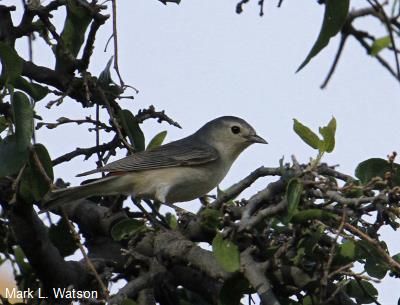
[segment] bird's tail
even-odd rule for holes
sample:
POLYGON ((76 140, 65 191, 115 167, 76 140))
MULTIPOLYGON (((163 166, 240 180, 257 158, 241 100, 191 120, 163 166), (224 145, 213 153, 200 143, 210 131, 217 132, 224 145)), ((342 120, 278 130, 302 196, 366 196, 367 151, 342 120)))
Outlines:
POLYGON ((44 211, 54 210, 55 209, 66 203, 82 199, 93 196, 112 195, 119 190, 115 187, 117 182, 118 176, 112 176, 104 178, 79 186, 66 188, 48 192, 42 200, 41 205, 41 210, 44 211))

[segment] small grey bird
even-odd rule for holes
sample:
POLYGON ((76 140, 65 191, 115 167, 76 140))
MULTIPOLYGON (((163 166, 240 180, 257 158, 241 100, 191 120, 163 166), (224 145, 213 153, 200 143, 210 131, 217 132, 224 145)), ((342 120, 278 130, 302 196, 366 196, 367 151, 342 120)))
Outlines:
POLYGON ((49 192, 45 197, 42 203, 42 208, 48 210, 65 203, 93 196, 123 194, 141 198, 153 199, 168 205, 178 202, 190 201, 206 194, 218 185, 225 176, 233 163, 243 150, 254 143, 267 143, 264 139, 257 135, 253 127, 244 120, 233 116, 223 116, 215 119, 207 123, 196 132, 188 137, 169 143, 153 149, 133 154, 99 168, 76 175, 81 176, 102 172, 109 172, 108 176, 90 183, 79 186, 49 192))

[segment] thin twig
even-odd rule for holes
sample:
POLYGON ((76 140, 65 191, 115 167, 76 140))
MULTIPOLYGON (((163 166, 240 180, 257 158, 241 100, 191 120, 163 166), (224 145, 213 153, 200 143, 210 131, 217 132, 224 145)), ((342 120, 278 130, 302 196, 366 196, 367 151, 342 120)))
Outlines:
POLYGON ((10 200, 9 204, 13 204, 16 203, 17 197, 17 190, 20 182, 22 178, 23 173, 26 166, 26 162, 22 167, 18 173, 18 174, 15 180, 13 181, 11 189, 12 189, 13 193, 12 199, 10 200))
POLYGON ((166 115, 164 110, 162 111, 156 111, 154 106, 150 105, 147 109, 140 109, 135 117, 138 123, 142 123, 144 121, 151 118, 154 118, 158 119, 159 124, 160 123, 164 121, 176 127, 181 128, 180 124, 172 119, 167 115, 166 115))
POLYGON ((114 126, 118 136, 121 141, 131 154, 135 151, 132 147, 126 140, 122 133, 121 129, 117 120, 114 115, 113 111, 107 98, 104 92, 101 88, 98 88, 98 91, 103 102, 108 112, 113 125, 114 126))
POLYGON ((36 167, 39 171, 41 175, 45 180, 49 188, 51 188, 53 184, 53 183, 52 179, 48 176, 35 150, 33 149, 32 148, 31 152, 34 163, 36 167))
POLYGON ((334 276, 338 274, 340 274, 344 272, 348 269, 354 266, 353 262, 350 263, 345 265, 331 272, 328 276, 329 280, 330 279, 334 276))
POLYGON ((354 277, 355 279, 362 280, 371 281, 377 283, 381 283, 381 281, 372 277, 365 275, 360 274, 350 271, 342 271, 340 274, 354 277))
POLYGON ((400 263, 395 260, 382 248, 377 240, 370 237, 370 236, 363 232, 359 229, 348 223, 345 223, 344 226, 346 229, 357 235, 371 244, 374 245, 376 249, 382 256, 391 267, 398 273, 400 273, 400 263))
POLYGON ((334 73, 339 61, 341 55, 343 51, 346 40, 347 40, 348 34, 344 33, 342 33, 341 36, 338 49, 331 67, 323 83, 321 84, 320 89, 325 89, 332 76, 334 73))
MULTIPOLYGON (((355 37, 358 42, 362 45, 369 55, 371 52, 371 46, 366 42, 365 38, 367 37, 368 33, 361 31, 360 31, 349 25, 349 33, 355 37)), ((391 75, 397 79, 398 79, 396 72, 395 72, 386 60, 382 58, 378 53, 375 57, 382 66, 387 69, 387 70, 391 75)))
POLYGON ((74 227, 69 220, 67 214, 63 208, 61 208, 64 219, 65 220, 74 239, 82 254, 89 269, 91 270, 100 286, 102 290, 103 294, 108 300, 109 296, 109 292, 107 288, 101 278, 92 262, 88 256, 85 249, 80 241, 80 237, 77 232, 76 232, 74 227))
POLYGON ((331 302, 342 289, 344 289, 347 283, 346 281, 341 281, 343 282, 339 282, 335 290, 330 294, 329 298, 324 301, 321 305, 330 304, 331 304, 331 302))
POLYGON ((114 52, 114 68, 118 76, 120 82, 120 86, 123 87, 124 87, 124 83, 120 74, 118 63, 118 38, 116 21, 117 15, 116 17, 117 12, 116 5, 116 0, 112 0, 112 18, 113 32, 114 52))
POLYGON ((325 289, 328 283, 329 275, 329 273, 337 247, 337 242, 343 230, 345 221, 346 221, 346 206, 344 206, 343 210, 340 224, 335 237, 333 241, 333 244, 329 252, 328 256, 328 260, 326 265, 324 268, 323 276, 321 280, 321 284, 323 287, 323 289, 321 289, 321 297, 320 295, 321 301, 324 296, 325 292, 325 289))
MULTIPOLYGON (((97 148, 100 144, 100 132, 99 125, 96 125, 95 130, 95 142, 97 148)), ((100 152, 101 151, 97 151, 97 154, 96 152, 98 159, 97 166, 100 167, 102 166, 102 156, 100 152)), ((99 106, 100 105, 96 104, 96 122, 100 122, 99 111, 99 106)), ((101 174, 104 176, 104 173, 101 174)))
POLYGON ((53 160, 52 161, 53 166, 55 166, 64 162, 67 162, 74 158, 78 156, 83 155, 85 156, 85 160, 89 158, 94 154, 98 152, 107 152, 111 150, 115 150, 120 145, 118 136, 115 136, 110 142, 93 147, 87 148, 77 148, 73 151, 65 154, 53 160))
MULTIPOLYGON (((159 225, 164 226, 162 227, 168 227, 168 225, 166 226, 166 222, 165 219, 161 219, 161 222, 156 219, 158 218, 155 217, 150 213, 141 205, 140 201, 136 200, 135 198, 131 196, 131 199, 132 201, 135 205, 145 216, 151 223, 156 226, 159 225), (165 220, 165 223, 162 222, 164 222, 165 220)), ((153 211, 154 211, 152 207, 147 203, 153 211)))
POLYGON ((391 25, 391 23, 384 9, 380 3, 376 0, 367 0, 377 11, 381 13, 385 24, 387 28, 392 46, 394 50, 393 51, 395 59, 396 64, 397 78, 400 82, 400 65, 397 51, 396 50, 396 45, 395 40, 393 35, 393 31, 391 25), (373 1, 374 3, 370 2, 373 1))
POLYGON ((105 46, 103 51, 106 52, 109 44, 112 38, 113 38, 113 33, 108 39, 105 46))
POLYGON ((97 32, 101 25, 103 25, 108 18, 108 16, 104 16, 99 14, 98 15, 103 17, 101 18, 95 18, 91 25, 84 49, 82 57, 78 64, 79 68, 81 72, 85 71, 88 67, 90 62, 90 59, 92 55, 94 47, 95 39, 97 32))
POLYGON ((57 123, 45 122, 41 122, 37 123, 35 129, 37 130, 44 126, 48 128, 49 129, 53 129, 61 125, 71 123, 75 123, 79 125, 86 123, 92 124, 96 126, 95 131, 97 128, 105 130, 106 132, 110 132, 113 131, 113 128, 97 120, 97 113, 96 115, 96 119, 94 120, 89 116, 85 117, 85 119, 70 119, 65 117, 61 117, 57 119, 57 123))

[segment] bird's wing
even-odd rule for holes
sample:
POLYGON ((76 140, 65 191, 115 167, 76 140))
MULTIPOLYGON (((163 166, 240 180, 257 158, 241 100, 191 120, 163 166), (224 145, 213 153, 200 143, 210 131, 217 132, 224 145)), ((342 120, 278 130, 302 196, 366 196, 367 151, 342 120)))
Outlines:
POLYGON ((191 144, 191 141, 179 141, 170 143, 151 150, 135 153, 124 158, 113 162, 94 170, 82 173, 76 176, 83 176, 99 172, 117 173, 139 171, 153 169, 192 165, 198 165, 207 163, 212 161, 218 159, 218 152, 212 147, 205 144, 199 145, 198 143, 195 145, 191 144))

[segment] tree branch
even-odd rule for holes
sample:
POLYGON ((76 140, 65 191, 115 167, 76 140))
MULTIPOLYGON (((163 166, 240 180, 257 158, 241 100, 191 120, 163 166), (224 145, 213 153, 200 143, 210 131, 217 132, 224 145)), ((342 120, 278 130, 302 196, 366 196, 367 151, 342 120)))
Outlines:
POLYGON ((57 249, 51 242, 48 235, 48 229, 42 222, 32 207, 22 202, 18 201, 13 205, 9 211, 9 220, 17 241, 21 247, 30 263, 34 269, 37 275, 44 285, 45 289, 48 291, 55 287, 68 287, 72 285, 75 289, 86 289, 90 286, 91 277, 80 263, 73 261, 66 262, 57 249))
POLYGON ((249 247, 244 251, 240 255, 241 267, 243 271, 244 276, 248 279, 251 285, 257 292, 260 298, 263 305, 280 305, 272 290, 272 287, 265 275, 265 270, 262 265, 254 261, 251 254, 253 248, 249 247))
POLYGON ((240 181, 236 183, 224 191, 223 190, 223 194, 210 204, 210 207, 217 209, 221 208, 222 204, 236 197, 244 190, 252 185, 258 178, 268 176, 272 176, 281 175, 281 168, 272 168, 260 167, 254 171, 249 175, 240 181))
POLYGON ((96 147, 84 148, 77 148, 73 151, 63 155, 57 158, 52 161, 53 166, 55 166, 64 162, 70 161, 72 159, 78 156, 84 155, 85 156, 85 160, 89 158, 94 154, 98 152, 105 152, 115 150, 118 146, 119 148, 119 139, 116 135, 110 142, 102 144, 96 147))

